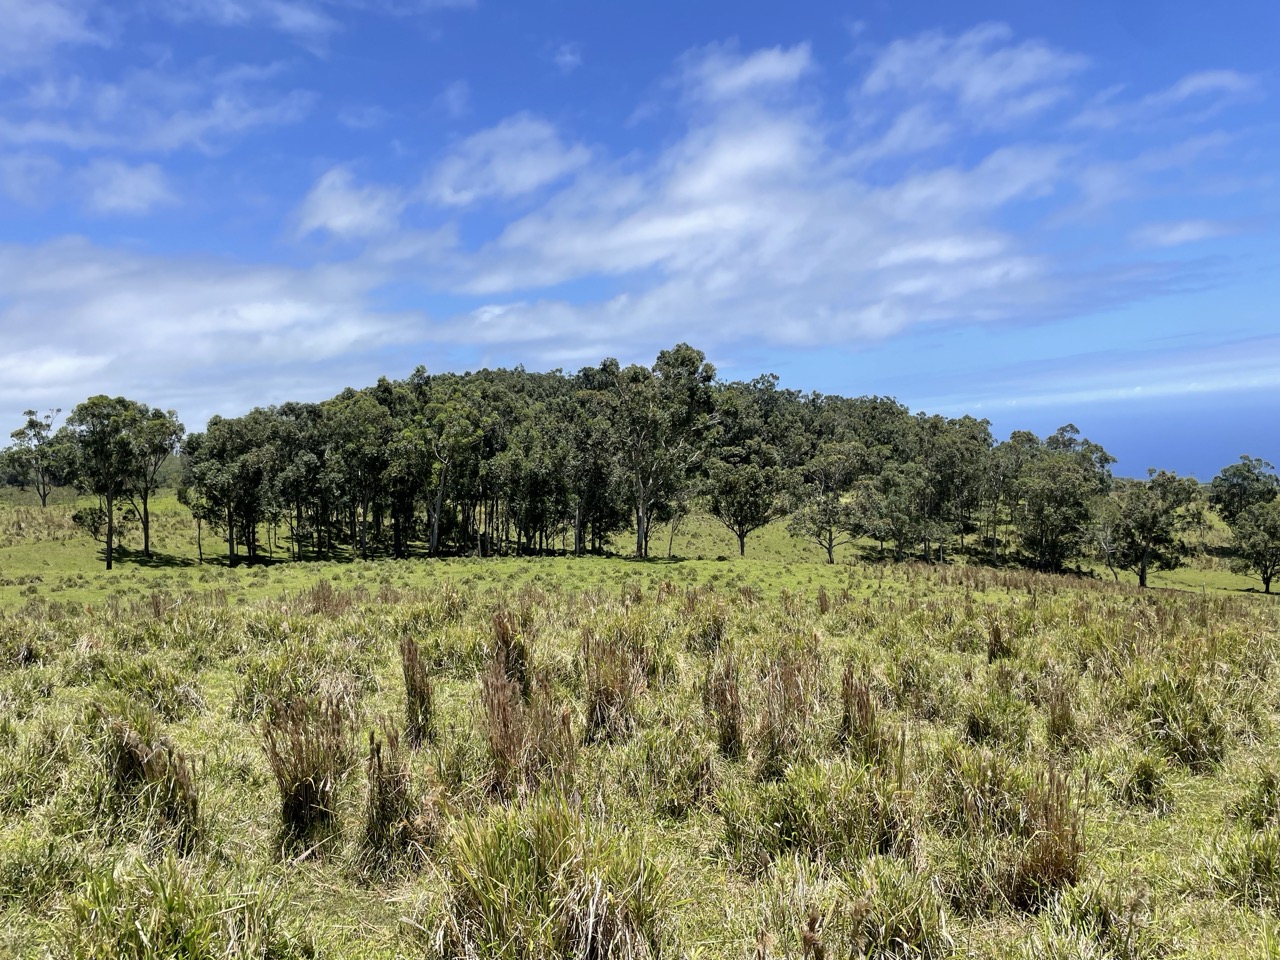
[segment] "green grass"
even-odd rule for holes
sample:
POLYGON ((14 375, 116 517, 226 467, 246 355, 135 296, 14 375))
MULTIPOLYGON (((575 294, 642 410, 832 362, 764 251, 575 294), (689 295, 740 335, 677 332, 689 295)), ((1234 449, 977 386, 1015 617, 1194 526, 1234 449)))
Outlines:
POLYGON ((700 518, 675 541, 680 560, 573 557, 276 563, 254 567, 196 563, 191 521, 171 498, 157 503, 157 563, 139 563, 135 536, 108 577, 93 542, 64 523, 70 503, 34 517, 25 505, 0 508, 0 956, 346 957, 758 956, 993 957, 1275 957, 1280 868, 1274 758, 1280 747, 1280 607, 1209 565, 1170 575, 1215 579, 1147 593, 1100 578, 1039 576, 1014 568, 869 564, 851 550, 833 567, 777 524, 752 537, 741 560, 727 531, 700 518), (408 746, 402 640, 415 644, 419 683, 430 684, 430 735, 408 746), (282 818, 292 782, 324 809, 319 828, 290 831, 282 818), (736 710, 740 745, 723 737, 723 717, 736 710))

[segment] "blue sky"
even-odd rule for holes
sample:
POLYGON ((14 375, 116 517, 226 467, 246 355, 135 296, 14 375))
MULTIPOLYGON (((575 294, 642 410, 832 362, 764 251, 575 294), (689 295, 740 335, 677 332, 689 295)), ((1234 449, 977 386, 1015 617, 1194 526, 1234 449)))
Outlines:
POLYGON ((189 425, 284 399, 317 399, 425 364, 433 372, 512 364, 572 370, 607 356, 642 361, 681 339, 699 346, 729 379, 777 371, 786 386, 836 393, 893 395, 917 410, 990 417, 998 435, 1072 422, 1119 456, 1122 473, 1160 465, 1208 477, 1244 452, 1280 460, 1280 115, 1276 99, 1280 3, 1080 2, 613 3, 408 0, 0 0, 0 411, 72 405, 95 392, 121 393, 178 410, 189 425))

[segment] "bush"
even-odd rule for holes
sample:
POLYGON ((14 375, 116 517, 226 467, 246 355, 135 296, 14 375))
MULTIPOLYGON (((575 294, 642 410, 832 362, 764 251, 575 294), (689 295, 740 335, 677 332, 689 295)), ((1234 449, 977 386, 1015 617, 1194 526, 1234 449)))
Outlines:
POLYGON ((648 855, 636 833, 598 825, 560 797, 543 797, 524 807, 503 808, 484 821, 463 821, 457 833, 448 873, 449 899, 437 938, 441 953, 448 957, 543 958, 549 957, 640 958, 658 955, 660 924, 666 905, 664 894, 665 870, 648 855))

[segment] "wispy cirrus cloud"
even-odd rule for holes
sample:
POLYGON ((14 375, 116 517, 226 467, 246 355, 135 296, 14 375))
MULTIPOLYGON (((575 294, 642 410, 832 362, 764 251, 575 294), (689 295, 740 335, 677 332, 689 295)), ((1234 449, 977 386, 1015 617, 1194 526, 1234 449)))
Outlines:
POLYGON ((86 188, 88 209, 98 214, 143 215, 157 207, 177 204, 178 198, 170 186, 166 175, 158 165, 153 163, 134 165, 112 160, 99 160, 92 163, 80 173, 80 178, 86 188))
POLYGON ((433 202, 446 206, 465 206, 487 198, 508 199, 531 193, 584 167, 592 155, 585 145, 565 141, 555 127, 545 120, 522 112, 459 142, 427 177, 425 195, 433 202))
POLYGON ((43 65, 60 47, 105 46, 109 41, 107 32, 94 21, 93 3, 88 0, 0 0, 0 76, 43 65))
POLYGON ((875 54, 860 87, 861 95, 875 97, 894 94, 912 97, 943 95, 952 99, 970 122, 983 126, 1001 125, 1033 116, 1064 99, 1070 92, 1070 82, 1090 65, 1086 57, 1058 49, 1040 40, 1014 41, 1012 30, 1006 24, 988 23, 958 35, 930 32, 893 42, 875 54))

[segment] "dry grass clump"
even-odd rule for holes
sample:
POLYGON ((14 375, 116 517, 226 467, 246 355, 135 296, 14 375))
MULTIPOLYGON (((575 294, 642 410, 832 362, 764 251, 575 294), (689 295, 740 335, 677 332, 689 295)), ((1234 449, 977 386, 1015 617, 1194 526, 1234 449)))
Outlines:
POLYGON ((406 697, 406 715, 404 731, 406 743, 414 749, 434 740, 434 688, 428 667, 422 660, 417 642, 407 634, 402 637, 400 644, 400 657, 406 697))
POLYGON ((442 829, 432 798, 424 798, 416 792, 407 762, 401 752, 399 738, 394 728, 384 726, 382 739, 370 731, 369 750, 366 767, 368 782, 364 821, 360 849, 361 866, 369 873, 386 873, 396 866, 412 867, 422 863, 439 838, 442 829))
POLYGON ((572 713, 567 704, 559 704, 549 681, 541 676, 527 701, 521 696, 519 684, 507 675, 500 658, 491 660, 481 677, 482 697, 491 774, 491 789, 501 798, 510 799, 544 781, 554 782, 564 787, 572 781, 577 758, 578 742, 573 730, 572 713))
POLYGON ((584 631, 580 649, 580 658, 586 714, 585 738, 590 742, 602 739, 615 740, 629 733, 634 725, 636 704, 645 689, 646 671, 641 650, 637 650, 620 630, 599 631, 589 628, 584 631))
POLYGON ((851 662, 846 664, 841 678, 841 713, 839 733, 839 742, 855 756, 867 763, 879 763, 884 761, 892 748, 892 740, 879 719, 877 706, 869 679, 851 662))
POLYGON ((277 704, 269 711, 262 725, 263 743, 270 769, 275 778, 280 798, 281 823, 285 841, 293 845, 326 840, 336 823, 338 795, 341 785, 354 763, 354 720, 346 706, 333 698, 312 701, 299 700, 289 705, 277 704))
POLYGON ((816 635, 793 643, 789 643, 768 663, 761 684, 761 704, 756 738, 759 777, 764 780, 776 780, 783 776, 789 764, 814 752, 816 745, 811 724, 822 698, 821 685, 823 664, 816 635))
POLYGON ((112 711, 96 703, 92 711, 96 728, 94 735, 102 775, 97 788, 98 816, 115 832, 133 824, 143 833, 163 842, 171 842, 179 852, 186 853, 193 849, 200 835, 199 795, 190 761, 171 739, 163 734, 153 714, 126 704, 112 711))
POLYGON ((713 722, 717 744, 722 755, 731 760, 741 759, 746 752, 745 720, 740 673, 737 658, 729 651, 708 662, 703 687, 703 703, 713 722))
POLYGON ((534 622, 533 608, 526 603, 516 611, 504 606, 497 610, 491 618, 493 638, 493 660, 499 664, 508 680, 516 684, 522 698, 528 698, 531 686, 531 664, 529 644, 534 622))

